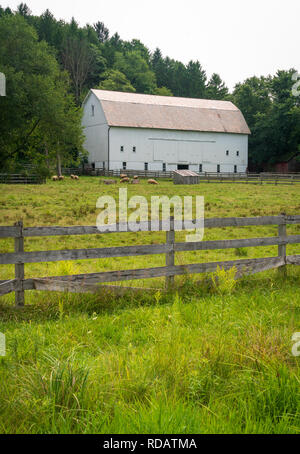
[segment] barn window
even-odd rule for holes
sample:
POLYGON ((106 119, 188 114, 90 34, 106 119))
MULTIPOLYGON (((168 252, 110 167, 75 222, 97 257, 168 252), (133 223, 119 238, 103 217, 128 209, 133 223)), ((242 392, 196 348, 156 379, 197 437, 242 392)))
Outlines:
POLYGON ((229 156, 229 150, 226 150, 226 156, 229 156))
POLYGON ((234 168, 234 173, 237 173, 237 165, 235 165, 234 168))
POLYGON ((93 118, 95 114, 95 107, 93 104, 91 107, 91 114, 93 118))
POLYGON ((202 173, 203 169, 203 165, 201 164, 199 164, 199 173, 202 173))
POLYGON ((122 164, 123 170, 126 170, 127 166, 127 162, 123 162, 122 164))
POLYGON ((120 149, 121 152, 124 152, 124 146, 121 146, 120 149))
POLYGON ((166 172, 166 163, 163 163, 163 172, 166 172))
POLYGON ((218 163, 217 168, 217 172, 220 173, 220 165, 218 163))
POLYGON ((147 171, 148 171, 148 163, 145 163, 144 166, 144 170, 147 171))
POLYGON ((239 151, 238 152, 237 150, 236 155, 239 156, 239 151))
POLYGON ((133 146, 133 153, 136 153, 136 146, 133 146))

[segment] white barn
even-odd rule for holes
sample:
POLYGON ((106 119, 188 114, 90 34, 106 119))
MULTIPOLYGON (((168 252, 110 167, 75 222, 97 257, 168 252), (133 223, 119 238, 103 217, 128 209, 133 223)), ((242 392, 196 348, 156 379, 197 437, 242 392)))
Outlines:
POLYGON ((90 90, 83 104, 83 123, 85 138, 85 147, 88 152, 91 167, 112 170, 130 169, 139 170, 168 171, 186 169, 198 172, 245 172, 248 165, 248 137, 250 131, 240 110, 230 102, 137 94, 99 90, 90 90))

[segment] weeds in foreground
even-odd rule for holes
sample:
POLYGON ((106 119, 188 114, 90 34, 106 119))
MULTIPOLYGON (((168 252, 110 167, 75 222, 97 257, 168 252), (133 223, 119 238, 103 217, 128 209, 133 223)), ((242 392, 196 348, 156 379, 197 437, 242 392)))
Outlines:
POLYGON ((237 282, 235 278, 237 273, 237 271, 236 267, 232 267, 232 268, 228 270, 222 269, 224 268, 217 267, 217 270, 213 273, 211 278, 212 280, 214 290, 220 295, 222 295, 231 294, 235 287, 237 282))
POLYGON ((181 287, 174 288, 175 293, 153 292, 116 299, 111 294, 105 301, 96 296, 60 295, 44 293, 44 300, 49 300, 43 311, 35 313, 34 305, 22 314, 18 313, 19 321, 8 317, 6 322, 0 322, 0 330, 7 335, 7 356, 0 359, 0 431, 4 433, 266 433, 298 433, 300 429, 300 368, 298 359, 291 355, 291 338, 300 326, 299 269, 289 270, 287 279, 278 281, 276 271, 235 282, 233 271, 218 270, 211 280, 212 285, 203 294, 203 285, 195 280, 186 280, 181 287))

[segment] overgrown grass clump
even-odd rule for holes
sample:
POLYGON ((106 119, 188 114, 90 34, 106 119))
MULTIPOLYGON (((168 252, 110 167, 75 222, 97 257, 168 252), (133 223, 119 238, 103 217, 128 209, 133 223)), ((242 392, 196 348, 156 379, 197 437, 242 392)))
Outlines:
POLYGON ((290 269, 287 281, 279 278, 276 271, 245 279, 233 285, 230 276, 217 280, 188 281, 173 294, 151 293, 135 296, 129 293, 119 300, 109 293, 105 297, 35 293, 36 303, 22 311, 13 310, 8 301, 2 302, 0 330, 7 335, 7 356, 0 359, 0 432, 5 433, 298 433, 300 429, 300 362, 291 352, 293 333, 300 330, 299 270, 290 269))

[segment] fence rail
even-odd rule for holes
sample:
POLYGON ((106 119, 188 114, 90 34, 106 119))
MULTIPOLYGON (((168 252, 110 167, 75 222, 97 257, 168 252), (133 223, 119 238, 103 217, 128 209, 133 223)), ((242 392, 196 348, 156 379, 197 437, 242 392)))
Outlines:
MULTIPOLYGON (((153 226, 150 221, 140 223, 140 231, 159 231, 166 232, 166 240, 164 244, 159 244, 83 249, 25 252, 24 247, 24 237, 37 237, 71 235, 93 235, 115 232, 100 232, 95 226, 49 227, 24 227, 21 220, 13 226, 0 226, 0 238, 14 238, 16 250, 12 253, 0 253, 0 265, 15 264, 15 279, 0 282, 0 295, 15 292, 15 301, 17 306, 22 307, 25 303, 25 290, 66 291, 83 293, 98 292, 103 290, 103 283, 163 277, 166 279, 166 287, 170 288, 176 275, 193 274, 212 272, 216 270, 218 266, 229 269, 235 266, 237 270, 237 277, 247 274, 251 274, 275 268, 285 271, 287 265, 300 265, 300 255, 286 256, 286 246, 290 244, 300 244, 300 235, 287 235, 286 226, 292 224, 300 224, 300 215, 291 216, 281 215, 249 218, 209 218, 204 220, 204 227, 208 228, 256 226, 278 226, 278 235, 274 237, 269 237, 193 242, 176 242, 175 232, 187 229, 182 223, 173 219, 162 221, 153 226), (62 276, 25 279, 25 263, 53 262, 68 260, 123 257, 129 257, 164 254, 166 258, 166 266, 142 269, 123 270, 68 276, 62 276), (247 259, 195 264, 175 265, 175 252, 228 249, 234 248, 278 245, 278 256, 254 259, 247 259)), ((116 224, 116 232, 121 233, 126 231, 127 224, 116 224)))
POLYGON ((166 179, 172 179, 173 177, 173 171, 168 171, 164 172, 160 171, 152 171, 130 170, 132 169, 125 170, 119 169, 121 170, 110 170, 112 171, 98 169, 97 172, 96 170, 98 176, 105 176, 118 177, 123 174, 125 174, 129 177, 138 176, 139 178, 154 179, 152 178, 159 179, 161 178, 166 179))
POLYGON ((79 175, 99 176, 114 177, 118 177, 122 174, 126 174, 127 176, 132 177, 136 175, 142 178, 158 178, 173 179, 173 171, 165 171, 167 172, 159 171, 150 171, 134 170, 130 169, 126 170, 121 169, 117 170, 109 170, 101 168, 95 169, 90 168, 78 169, 71 169, 63 168, 61 172, 65 175, 72 175, 70 174, 79 175))
MULTIPOLYGON (((232 172, 199 172, 200 181, 226 182, 243 183, 241 182, 260 184, 266 183, 271 184, 289 184, 300 183, 300 173, 294 173, 284 174, 268 172, 256 173, 252 173, 240 172, 236 173, 232 172)), ((125 174, 130 177, 136 175, 141 178, 172 179, 174 172, 172 171, 150 171, 152 170, 145 171, 128 169, 126 170, 109 170, 101 168, 97 169, 87 168, 68 169, 64 167, 63 174, 68 175, 75 174, 82 175, 114 177, 118 177, 122 174, 125 174)))
MULTIPOLYGON (((256 184, 288 184, 292 185, 296 183, 300 183, 300 173, 278 174, 280 173, 249 173, 203 172, 199 174, 200 182, 216 182, 221 183, 226 182, 256 184)), ((168 171, 164 172, 160 171, 146 171, 127 169, 129 170, 114 170, 83 168, 63 168, 61 172, 65 175, 84 175, 95 176, 118 177, 123 173, 130 177, 137 175, 141 178, 156 179, 173 179, 173 171, 168 171)), ((27 175, 21 174, 1 174, 0 175, 0 184, 46 184, 46 178, 36 174, 31 174, 27 175)))
POLYGON ((12 174, 0 174, 0 184, 45 184, 46 182, 46 178, 41 176, 32 174, 33 175, 12 174))
POLYGON ((200 181, 215 182, 227 182, 257 184, 276 184, 274 185, 283 184, 289 184, 300 183, 300 174, 287 174, 265 173, 229 173, 205 172, 200 174, 200 181))

